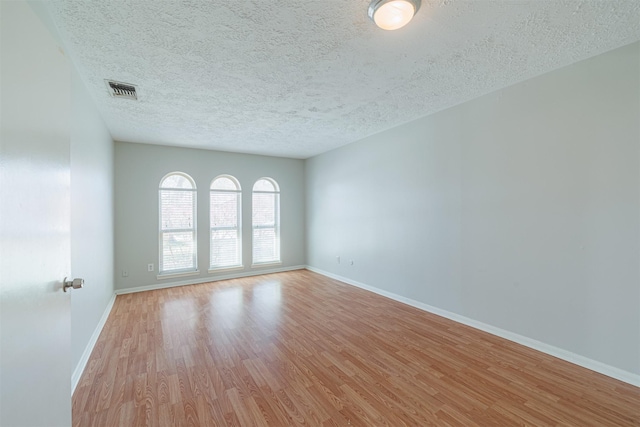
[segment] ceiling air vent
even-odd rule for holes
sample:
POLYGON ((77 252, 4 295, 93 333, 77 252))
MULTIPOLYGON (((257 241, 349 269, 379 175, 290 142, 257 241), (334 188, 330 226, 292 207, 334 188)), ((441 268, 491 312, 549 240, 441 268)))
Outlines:
POLYGON ((111 96, 115 98, 120 98, 136 100, 138 99, 136 90, 136 86, 128 83, 118 82, 117 81, 105 80, 111 96))

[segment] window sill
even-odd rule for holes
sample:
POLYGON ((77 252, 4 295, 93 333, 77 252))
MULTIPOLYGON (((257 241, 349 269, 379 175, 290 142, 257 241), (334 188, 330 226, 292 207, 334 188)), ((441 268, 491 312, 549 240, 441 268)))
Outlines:
POLYGON ((180 277, 192 276, 199 275, 200 271, 198 270, 194 270, 196 271, 190 271, 174 273, 158 274, 157 277, 158 280, 175 278, 180 277))
POLYGON ((282 265, 282 261, 268 261, 270 262, 259 263, 255 263, 251 265, 251 268, 267 267, 268 266, 282 265))
POLYGON ((242 270, 244 269, 244 265, 239 265, 241 266, 222 267, 216 268, 210 268, 207 273, 213 273, 231 271, 242 270))

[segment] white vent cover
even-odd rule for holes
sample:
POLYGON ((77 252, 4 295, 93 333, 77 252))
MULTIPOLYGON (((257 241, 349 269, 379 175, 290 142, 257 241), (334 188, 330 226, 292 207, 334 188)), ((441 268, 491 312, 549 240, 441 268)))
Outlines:
POLYGON ((136 86, 131 84, 110 80, 104 80, 108 88, 110 95, 115 98, 120 98, 136 100, 138 99, 136 88, 136 86))

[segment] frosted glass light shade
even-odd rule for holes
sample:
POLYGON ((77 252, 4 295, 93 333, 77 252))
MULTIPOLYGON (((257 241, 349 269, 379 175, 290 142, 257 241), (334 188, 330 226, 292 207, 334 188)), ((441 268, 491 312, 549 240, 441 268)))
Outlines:
POLYGON ((373 0, 369 6, 368 15, 376 24, 379 28, 386 30, 395 30, 404 26, 409 23, 417 11, 420 5, 420 0, 373 0))

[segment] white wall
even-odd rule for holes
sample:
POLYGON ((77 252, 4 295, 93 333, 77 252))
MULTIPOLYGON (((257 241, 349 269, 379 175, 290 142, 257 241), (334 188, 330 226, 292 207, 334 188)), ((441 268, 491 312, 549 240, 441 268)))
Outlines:
POLYGON ((496 92, 318 156, 306 162, 307 261, 310 266, 546 343, 634 374, 640 374, 640 67, 640 44, 636 43, 496 92))
MULTIPOLYGON (((113 195, 114 143, 79 75, 71 62, 71 80, 70 179, 71 217, 71 275, 85 279, 85 287, 81 290, 71 292, 71 366, 74 384, 78 380, 89 354, 84 352, 91 349, 97 337, 93 336, 113 296, 114 290, 113 268, 114 264, 114 199, 113 195)), ((29 5, 59 45, 65 47, 47 9, 44 1, 28 1, 29 5)))
POLYGON ((114 293, 114 276, 113 272, 114 260, 114 199, 113 195, 114 181, 114 144, 108 131, 78 75, 74 73, 72 77, 72 119, 70 152, 71 178, 71 270, 74 277, 82 277, 85 281, 84 289, 72 292, 71 305, 72 324, 71 332, 72 370, 76 368, 114 293))
POLYGON ((304 214, 304 161, 291 159, 183 148, 116 142, 115 155, 115 255, 116 289, 125 289, 185 282, 195 283, 230 274, 243 275, 271 269, 305 265, 304 214), (157 279, 157 272, 159 256, 158 233, 158 187, 161 180, 168 172, 179 171, 189 174, 196 181, 198 206, 197 213, 198 261, 199 275, 172 279, 157 279), (242 186, 243 263, 244 270, 209 274, 209 186, 213 178, 221 174, 230 174, 237 178, 242 186), (271 177, 278 182, 281 192, 281 254, 282 264, 251 269, 251 190, 255 181, 262 177, 271 177), (146 266, 154 263, 154 272, 148 272, 146 266), (121 276, 124 269, 129 273, 128 277, 121 276))

